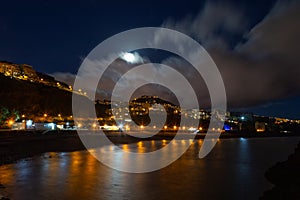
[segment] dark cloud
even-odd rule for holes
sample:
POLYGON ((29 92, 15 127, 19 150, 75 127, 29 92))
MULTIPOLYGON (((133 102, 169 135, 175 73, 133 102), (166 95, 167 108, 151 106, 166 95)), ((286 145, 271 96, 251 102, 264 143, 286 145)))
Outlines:
POLYGON ((263 103, 267 101, 274 100, 300 94, 300 84, 298 80, 300 73, 299 63, 300 41, 299 37, 300 31, 300 5, 299 1, 291 1, 287 2, 279 1, 265 18, 251 30, 245 33, 246 37, 246 42, 238 44, 233 50, 226 49, 226 40, 224 40, 222 35, 216 36, 216 45, 206 45, 206 35, 211 35, 212 31, 212 27, 218 27, 220 23, 226 23, 236 16, 236 19, 227 27, 231 27, 230 31, 235 32, 242 31, 244 28, 235 28, 245 20, 239 10, 229 9, 225 6, 224 12, 218 9, 223 4, 207 5, 211 9, 204 9, 195 19, 184 20, 177 23, 163 23, 170 28, 177 29, 192 36, 202 42, 216 63, 223 77, 226 89, 229 105, 232 107, 249 106, 263 103), (211 17, 208 28, 202 21, 208 16, 214 16, 218 19, 211 17), (193 24, 204 24, 198 27, 198 29, 193 28, 193 24), (208 14, 204 10, 209 10, 213 13, 208 14), (219 40, 223 41, 221 45, 217 45, 219 40))
POLYGON ((162 26, 171 28, 185 33, 193 37, 199 41, 206 47, 216 47, 219 49, 227 49, 229 44, 228 43, 228 37, 239 35, 244 33, 248 26, 248 21, 244 13, 242 8, 239 8, 231 4, 225 3, 207 2, 204 6, 202 10, 194 17, 190 15, 179 21, 175 21, 171 18, 165 21, 162 26))
MULTIPOLYGON (((190 15, 181 20, 177 21, 169 19, 164 22, 162 26, 178 30, 191 36, 203 44, 217 65, 223 78, 227 94, 228 102, 230 107, 246 107, 261 104, 275 100, 293 96, 300 95, 300 84, 299 80, 300 70, 299 66, 300 58, 299 54, 300 50, 300 11, 300 1, 279 1, 270 11, 263 20, 250 30, 248 30, 248 20, 242 9, 223 3, 207 3, 196 17, 190 15), (239 39, 244 34, 245 38, 231 47, 228 38, 235 37, 239 39)), ((201 76, 196 74, 192 67, 182 59, 172 57, 163 61, 162 63, 173 67, 184 74, 192 84, 203 107, 208 106, 210 101, 206 86, 201 76)), ((117 62, 114 67, 108 71, 102 79, 104 84, 99 87, 98 94, 109 96, 114 85, 124 73, 133 67, 123 62, 117 62)), ((58 79, 69 83, 73 81, 75 76, 71 74, 56 73, 52 75, 58 79)), ((144 87, 144 92, 156 92, 168 99, 168 91, 161 89, 149 89, 149 87, 144 87)), ((90 72, 91 77, 98 73, 94 71, 90 72)), ((155 38, 159 40, 164 38, 155 38)), ((129 80, 128 84, 133 80, 129 80)))

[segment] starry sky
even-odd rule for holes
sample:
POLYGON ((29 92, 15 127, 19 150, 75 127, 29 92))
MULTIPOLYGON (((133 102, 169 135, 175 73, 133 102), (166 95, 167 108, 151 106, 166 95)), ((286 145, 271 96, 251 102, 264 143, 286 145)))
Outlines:
MULTIPOLYGON (((94 47, 107 38, 126 30, 141 27, 166 27, 185 33, 203 45, 215 61, 223 77, 227 95, 229 108, 236 110, 251 111, 261 115, 282 116, 293 118, 300 118, 300 82, 298 81, 300 73, 299 63, 300 41, 299 37, 300 33, 300 0, 275 0, 255 1, 246 0, 234 1, 201 0, 169 1, 100 1, 94 0, 76 1, 58 1, 54 0, 34 1, 13 1, 1 1, 0 22, 0 60, 30 64, 38 71, 52 75, 58 79, 71 84, 82 61, 94 47)), ((163 63, 171 65, 185 65, 184 61, 167 56, 160 59, 161 53, 156 53, 141 51, 140 55, 150 60, 161 59, 163 63)))

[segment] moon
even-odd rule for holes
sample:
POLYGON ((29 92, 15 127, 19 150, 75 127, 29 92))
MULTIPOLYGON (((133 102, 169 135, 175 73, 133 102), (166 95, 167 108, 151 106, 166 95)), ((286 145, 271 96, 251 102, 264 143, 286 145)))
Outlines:
POLYGON ((131 53, 125 52, 127 53, 123 53, 121 56, 122 59, 129 63, 134 63, 136 60, 136 56, 132 53, 131 53))

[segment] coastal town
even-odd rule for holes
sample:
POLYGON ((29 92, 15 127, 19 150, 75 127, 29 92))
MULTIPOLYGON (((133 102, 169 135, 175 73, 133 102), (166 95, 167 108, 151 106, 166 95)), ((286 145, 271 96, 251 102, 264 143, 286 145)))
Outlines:
MULTIPOLYGON (((28 113, 17 110, 11 110, 5 107, 0 108, 1 112, 0 126, 2 129, 21 130, 35 130, 39 131, 54 130, 98 130, 115 131, 146 130, 169 131, 173 132, 180 131, 203 133, 208 131, 211 112, 203 109, 186 109, 167 101, 161 99, 157 96, 142 96, 132 100, 129 104, 125 102, 112 102, 108 100, 98 100, 94 101, 97 114, 97 119, 78 119, 74 121, 72 114, 59 112, 57 113, 42 111, 37 114, 28 113), (167 113, 166 121, 164 125, 160 127, 156 124, 152 123, 150 128, 148 125, 150 121, 149 114, 158 118, 167 113), (180 123, 182 120, 185 124, 180 123)), ((300 120, 282 118, 256 115, 252 113, 238 112, 231 112, 227 111, 225 119, 223 119, 224 124, 223 129, 212 127, 210 131, 225 133, 238 133, 242 132, 251 133, 256 133, 275 132, 285 134, 293 132, 299 129, 300 124, 300 120)), ((50 87, 68 92, 86 96, 86 93, 80 90, 74 91, 72 86, 56 80, 54 77, 35 71, 32 66, 24 64, 18 64, 2 61, 0 64, 0 75, 10 78, 50 87)))

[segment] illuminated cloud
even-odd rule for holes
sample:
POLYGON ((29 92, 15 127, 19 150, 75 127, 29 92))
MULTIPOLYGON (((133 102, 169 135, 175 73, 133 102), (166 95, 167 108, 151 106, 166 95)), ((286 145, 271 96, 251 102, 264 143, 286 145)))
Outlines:
MULTIPOLYGON (((239 25, 247 22, 243 15, 241 10, 235 9, 231 6, 227 6, 222 3, 208 3, 200 13, 194 18, 189 18, 176 22, 168 20, 163 24, 163 26, 179 30, 192 36, 204 45, 216 63, 223 77, 227 93, 229 106, 234 107, 245 107, 264 103, 270 101, 293 96, 300 95, 300 82, 298 81, 300 72, 299 64, 300 40, 300 1, 279 1, 264 18, 264 19, 250 30, 247 30, 245 25, 240 27, 239 25), (231 35, 241 34, 246 36, 246 41, 240 41, 234 46, 230 48, 225 36, 221 34, 217 35, 213 34, 216 29, 220 28, 220 24, 225 24, 225 28, 231 35), (224 12, 219 8, 224 6, 224 12), (243 29, 246 32, 242 33, 243 29), (230 19, 237 18, 234 20, 230 19)), ((166 61, 174 65, 179 62, 177 58, 171 58, 166 61)), ((206 87, 200 87, 203 83, 198 85, 199 94, 204 92, 206 87)), ((208 101, 209 95, 203 98, 208 101)), ((189 78, 193 80, 193 74, 189 78)), ((188 66, 185 71, 189 71, 188 66)))
MULTIPOLYGON (((223 77, 227 93, 228 101, 230 107, 246 107, 261 104, 282 98, 300 95, 300 85, 299 78, 300 70, 299 66, 300 60, 300 37, 300 1, 279 1, 265 17, 262 21, 249 30, 247 17, 244 15, 243 10, 224 3, 207 3, 201 11, 194 17, 187 17, 181 20, 177 21, 170 19, 166 20, 162 26, 178 30, 191 36, 200 42, 210 54, 216 63, 223 77), (228 39, 228 35, 231 37, 242 38, 232 46, 228 39), (227 35, 216 34, 216 30, 220 29, 221 26, 225 31, 227 35)), ((102 79, 102 83, 97 90, 98 94, 98 98, 109 98, 114 85, 125 72, 135 66, 141 63, 148 63, 136 52, 128 57, 127 62, 121 59, 115 61, 102 79), (132 61, 136 59, 136 63, 132 61)), ((161 62, 175 68, 186 76, 194 86, 194 88, 197 92, 200 103, 203 107, 209 106, 210 100, 206 86, 200 75, 195 75, 195 72, 190 65, 180 58, 171 57, 161 62)), ((156 94, 168 100, 173 97, 167 89, 157 86, 152 88, 145 86, 139 90, 138 94, 156 94)), ((70 83, 75 78, 71 74, 55 73, 53 75, 56 79, 70 83)), ((163 42, 165 36, 157 34, 156 38, 154 42, 163 42)), ((97 72, 87 72, 92 76, 97 72)), ((132 80, 128 80, 126 84, 130 84, 132 80)), ((178 85, 178 90, 181 90, 180 85, 178 85)))
POLYGON ((132 53, 128 52, 123 52, 120 54, 120 58, 127 62, 128 63, 132 64, 136 64, 143 63, 144 61, 142 57, 136 52, 132 53))

